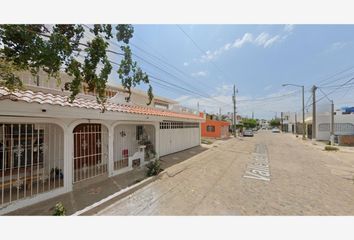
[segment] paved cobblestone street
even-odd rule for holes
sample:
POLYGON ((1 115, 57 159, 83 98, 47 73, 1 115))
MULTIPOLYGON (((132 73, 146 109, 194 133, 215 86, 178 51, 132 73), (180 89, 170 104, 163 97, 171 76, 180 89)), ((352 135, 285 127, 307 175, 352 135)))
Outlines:
MULTIPOLYGON (((354 153, 327 152, 304 143, 290 134, 278 134, 267 131, 261 131, 252 138, 232 139, 221 143, 179 164, 170 167, 159 179, 129 196, 120 200, 98 213, 98 215, 354 215, 354 153), (257 150, 256 146, 265 146, 268 159, 269 181, 264 181, 257 179, 244 177, 249 166, 254 160, 257 150)), ((253 172, 267 175, 267 172, 252 169, 253 172)))

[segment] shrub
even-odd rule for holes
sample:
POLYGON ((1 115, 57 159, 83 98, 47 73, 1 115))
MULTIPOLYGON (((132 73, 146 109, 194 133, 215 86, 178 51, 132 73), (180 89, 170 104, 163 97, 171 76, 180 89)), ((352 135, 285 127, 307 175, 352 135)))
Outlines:
POLYGON ((147 169, 147 173, 146 173, 148 177, 158 175, 162 170, 160 164, 160 160, 158 159, 155 160, 150 162, 146 165, 147 169))
POLYGON ((61 202, 58 202, 55 206, 53 215, 56 216, 65 216, 66 210, 61 202))
POLYGON ((333 146, 327 146, 329 145, 325 146, 325 150, 328 151, 338 151, 339 149, 338 148, 333 146))

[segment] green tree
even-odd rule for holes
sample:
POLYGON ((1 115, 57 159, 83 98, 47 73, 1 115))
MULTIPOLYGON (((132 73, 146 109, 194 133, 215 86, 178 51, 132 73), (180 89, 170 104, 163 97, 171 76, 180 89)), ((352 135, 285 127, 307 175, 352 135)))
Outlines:
POLYGON ((243 119, 242 121, 243 125, 246 129, 251 128, 255 128, 257 125, 257 121, 254 119, 243 119))
POLYGON ((39 70, 42 70, 48 74, 48 77, 53 77, 60 83, 60 73, 62 69, 69 75, 73 77, 72 81, 65 84, 65 90, 69 90, 71 93, 69 100, 73 101, 79 92, 83 84, 88 87, 88 91, 95 91, 97 94, 97 102, 102 104, 102 112, 107 99, 105 92, 108 78, 111 73, 112 69, 111 61, 108 57, 107 52, 113 52, 109 49, 110 43, 119 43, 121 47, 122 53, 114 53, 122 56, 119 66, 118 74, 123 86, 127 91, 129 95, 126 100, 130 101, 131 88, 142 83, 148 84, 149 105, 153 97, 152 88, 149 81, 148 75, 138 67, 137 62, 133 61, 131 51, 129 47, 129 41, 133 36, 134 28, 130 25, 116 25, 115 30, 115 38, 113 35, 113 27, 109 24, 96 24, 89 31, 95 36, 90 41, 85 36, 84 26, 80 24, 60 25, 61 24, 49 26, 43 24, 41 25, 0 25, 0 85, 6 87, 11 90, 22 87, 22 83, 17 74, 20 71, 29 71, 34 75, 38 74, 39 70))
POLYGON ((279 127, 281 124, 279 119, 272 119, 270 122, 270 126, 273 127, 279 127))

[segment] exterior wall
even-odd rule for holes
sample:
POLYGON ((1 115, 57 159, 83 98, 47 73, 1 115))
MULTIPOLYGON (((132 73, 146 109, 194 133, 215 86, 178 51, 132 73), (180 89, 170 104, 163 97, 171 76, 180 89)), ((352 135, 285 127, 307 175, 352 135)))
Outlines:
MULTIPOLYGON (((345 124, 350 124, 354 125, 354 114, 341 114, 337 112, 337 113, 334 117, 334 134, 337 135, 354 135, 354 128, 343 128, 342 126, 345 124)), ((316 120, 317 120, 316 132, 317 134, 316 139, 319 140, 324 140, 326 141, 330 139, 330 114, 328 113, 327 114, 323 114, 319 115, 318 113, 316 120)))
POLYGON ((206 121, 201 124, 201 136, 203 137, 218 138, 222 138, 230 136, 228 130, 230 123, 222 121, 218 121, 214 120, 206 119, 206 121), (208 126, 213 126, 215 127, 215 131, 213 132, 206 131, 208 126), (227 128, 227 132, 226 130, 227 128))
MULTIPOLYGON (((108 176, 110 177, 123 172, 114 171, 114 161, 115 127, 119 125, 133 124, 138 125, 148 125, 154 127, 155 135, 155 150, 158 155, 166 150, 162 142, 166 143, 165 139, 160 140, 160 132, 159 123, 162 121, 182 121, 198 124, 198 128, 172 129, 173 131, 166 132, 166 137, 172 141, 167 152, 171 153, 199 145, 201 140, 200 137, 200 123, 203 119, 197 120, 192 120, 169 117, 164 117, 140 114, 130 114, 119 112, 109 112, 101 113, 100 111, 91 109, 79 109, 75 107, 68 108, 64 108, 60 106, 48 104, 31 104, 20 101, 15 102, 8 99, 0 100, 0 122, 17 123, 50 123, 57 124, 63 130, 63 151, 56 157, 63 158, 64 182, 63 186, 58 189, 38 195, 34 197, 18 201, 4 208, 0 208, 0 215, 37 202, 51 198, 64 193, 72 191, 74 186, 73 182, 74 176, 73 166, 74 150, 74 135, 73 130, 79 125, 83 123, 102 124, 107 129, 107 133, 104 139, 102 139, 102 144, 107 145, 108 163, 108 176)), ((46 81, 40 83, 40 88, 34 84, 37 78, 29 74, 25 74, 22 79, 26 79, 27 83, 35 87, 30 89, 40 89, 46 88, 47 90, 42 92, 59 91, 62 85, 56 86, 53 80, 48 81, 49 86, 46 86, 46 81)), ((142 95, 137 94, 133 94, 132 103, 146 105, 147 98, 142 95)), ((124 93, 119 96, 124 102, 124 93)), ((86 96, 93 98, 95 96, 86 96)), ((58 92, 53 93, 59 94, 58 92)))
MULTIPOLYGON (((145 96, 134 93, 132 93, 130 101, 130 104, 143 106, 147 106, 148 100, 149 99, 145 96)), ((115 102, 113 103, 118 103, 127 104, 125 98, 129 95, 122 92, 118 92, 115 96, 110 99, 110 101, 115 102)), ((153 99, 152 106, 154 106, 154 101, 153 99)))
MULTIPOLYGON (((74 186, 73 181, 73 172, 74 136, 73 131, 75 127, 82 123, 98 123, 103 125, 109 131, 105 139, 102 139, 102 144, 108 145, 108 177, 130 170, 125 168, 124 171, 114 171, 114 139, 116 126, 129 124, 154 126, 148 130, 150 135, 152 128, 155 132, 155 148, 157 155, 166 151, 161 143, 167 141, 163 138, 160 142, 160 133, 159 124, 162 119, 161 117, 116 113, 112 114, 108 112, 103 114, 89 110, 79 110, 75 108, 69 108, 64 112, 62 108, 49 105, 29 104, 2 100, 0 106, 2 114, 8 114, 9 118, 3 115, 0 118, 0 122, 17 123, 55 123, 63 129, 63 143, 64 141, 63 151, 59 157, 63 157, 64 182, 63 186, 52 191, 37 195, 37 196, 17 201, 10 205, 0 209, 0 215, 4 214, 29 205, 72 191, 74 186), (94 120, 100 117, 105 117, 108 119, 94 120), (80 115, 81 119, 73 117, 80 115), (46 113, 40 110, 47 109, 46 113), (11 117, 15 115, 19 115, 16 117, 11 117), (61 116, 60 119, 55 116, 61 116)), ((199 128, 171 129, 172 131, 166 132, 168 138, 173 140, 171 147, 167 150, 171 153, 200 145, 200 125, 199 121, 186 120, 186 122, 198 124, 199 128)), ((166 117, 164 119, 172 121, 176 119, 166 117)))
MULTIPOLYGON (((137 126, 143 126, 143 135, 146 136, 147 140, 151 142, 154 150, 156 150, 155 131, 155 126, 152 124, 119 124, 114 127, 113 157, 113 161, 117 164, 120 161, 125 158, 127 159, 126 165, 122 168, 114 167, 114 173, 117 174, 131 170, 133 169, 129 161, 129 157, 131 157, 139 151, 139 142, 143 139, 137 140, 137 126), (123 155, 123 151, 125 152, 126 156, 123 155), (121 134, 124 133, 124 135, 121 134)), ((146 163, 142 160, 141 165, 143 165, 146 163)), ((149 161, 151 159, 144 159, 145 161, 149 161)))
POLYGON ((345 135, 341 136, 340 135, 338 140, 339 144, 339 145, 344 146, 354 146, 354 135, 349 136, 345 135))
POLYGON ((160 142, 159 143, 159 150, 160 148, 159 156, 163 156, 190 148, 200 145, 200 123, 172 122, 160 122, 159 131, 160 142), (187 126, 181 126, 182 124, 187 126))

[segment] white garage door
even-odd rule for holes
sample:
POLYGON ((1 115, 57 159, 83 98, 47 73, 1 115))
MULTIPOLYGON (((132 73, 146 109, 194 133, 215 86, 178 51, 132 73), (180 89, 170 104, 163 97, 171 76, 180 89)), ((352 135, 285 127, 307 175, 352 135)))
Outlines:
POLYGON ((200 145, 200 134, 199 123, 181 122, 177 122, 165 121, 160 123, 160 131, 159 135, 160 141, 159 139, 160 145, 160 156, 168 155, 169 154, 187 149, 193 147, 200 145))

